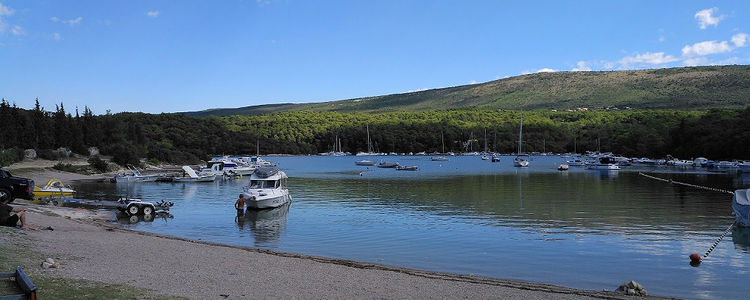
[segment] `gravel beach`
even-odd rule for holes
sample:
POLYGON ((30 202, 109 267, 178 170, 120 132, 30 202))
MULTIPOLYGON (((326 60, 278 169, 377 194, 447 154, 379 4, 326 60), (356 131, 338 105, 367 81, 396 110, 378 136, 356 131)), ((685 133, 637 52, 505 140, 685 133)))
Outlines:
MULTIPOLYGON (((595 299, 625 299, 630 297, 612 292, 579 290, 543 284, 423 271, 352 261, 278 252, 248 247, 224 245, 123 229, 114 222, 115 212, 111 210, 85 210, 47 205, 36 205, 24 200, 17 200, 11 205, 27 209, 29 224, 41 230, 23 232, 29 249, 48 255, 61 263, 60 269, 39 270, 50 276, 77 279, 83 279, 114 284, 123 284, 152 291, 156 295, 180 296, 195 299, 344 299, 595 299)), ((37 182, 54 177, 68 180, 92 178, 84 175, 80 176, 41 170, 25 173, 37 182)), ((0 243, 6 247, 14 247, 8 236, 0 236, 0 243)), ((613 283, 613 290, 620 283, 613 283)))

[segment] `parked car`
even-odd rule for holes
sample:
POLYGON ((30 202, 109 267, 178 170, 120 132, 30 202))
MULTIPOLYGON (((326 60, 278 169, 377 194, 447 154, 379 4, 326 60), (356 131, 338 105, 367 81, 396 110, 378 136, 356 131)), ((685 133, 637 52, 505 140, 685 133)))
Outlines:
POLYGON ((12 176, 10 172, 4 168, 0 168, 0 203, 4 203, 7 204, 13 202, 14 198, 19 198, 33 200, 34 181, 28 178, 16 177, 12 176))

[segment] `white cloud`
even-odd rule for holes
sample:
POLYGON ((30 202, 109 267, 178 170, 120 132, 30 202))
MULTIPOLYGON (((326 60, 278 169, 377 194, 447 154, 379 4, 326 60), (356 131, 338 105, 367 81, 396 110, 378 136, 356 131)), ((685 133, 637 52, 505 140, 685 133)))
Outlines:
POLYGON ((67 21, 63 21, 61 22, 69 25, 72 26, 79 24, 82 20, 83 18, 79 16, 79 17, 67 21))
POLYGON ((1 2, 0 5, 0 16, 8 16, 13 15, 14 11, 14 10, 6 6, 4 6, 1 2))
POLYGON ((61 20, 57 17, 54 16, 49 19, 49 20, 56 23, 60 21, 61 20))
POLYGON ((740 33, 733 35, 731 38, 732 43, 736 46, 734 47, 744 47, 748 38, 748 34, 743 33, 740 33))
POLYGON ((473 80, 472 80, 468 83, 471 84, 476 84, 480 82, 473 80))
POLYGON ((155 18, 159 16, 160 12, 161 11, 156 10, 154 11, 148 11, 146 14, 148 17, 155 18))
POLYGON ((584 61, 580 61, 577 63, 577 67, 575 67, 570 71, 590 71, 592 70, 590 66, 584 61))
POLYGON ((543 68, 538 70, 537 69, 536 73, 542 73, 557 72, 557 70, 549 68, 543 68))
POLYGON ((23 28, 17 25, 16 25, 11 28, 11 33, 14 35, 25 35, 26 33, 23 29, 23 28))
POLYGON ((689 58, 682 61, 683 65, 688 66, 692 66, 707 65, 708 63, 708 59, 705 57, 696 57, 692 58, 689 58))
POLYGON ((705 9, 697 12, 694 16, 698 21, 699 25, 701 29, 706 29, 710 25, 716 27, 719 23, 725 16, 722 15, 718 16, 713 16, 718 10, 718 8, 714 7, 715 8, 705 9))
POLYGON ((663 64, 680 60, 670 55, 667 55, 663 52, 657 52, 653 53, 648 52, 641 54, 637 54, 634 56, 629 56, 625 57, 620 60, 620 64, 627 66, 633 64, 650 64, 654 65, 663 64))
POLYGON ((55 32, 54 34, 53 32, 53 39, 57 41, 61 40, 61 35, 59 33, 55 32))
POLYGON ((9 16, 13 15, 14 11, 14 10, 0 3, 0 33, 6 32, 5 31, 7 26, 4 20, 3 21, 3 16, 9 16))
POLYGON ((701 56, 720 53, 729 52, 733 50, 727 41, 723 41, 719 42, 715 41, 705 41, 683 47, 682 52, 683 56, 689 57, 694 56, 701 56))

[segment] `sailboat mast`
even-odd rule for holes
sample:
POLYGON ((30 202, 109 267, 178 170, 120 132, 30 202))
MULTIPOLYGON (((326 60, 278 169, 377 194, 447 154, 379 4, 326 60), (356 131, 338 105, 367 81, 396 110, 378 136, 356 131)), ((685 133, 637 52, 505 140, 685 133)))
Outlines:
POLYGON ((518 155, 522 154, 521 153, 522 146, 522 136, 523 118, 523 112, 521 112, 520 124, 519 133, 519 138, 518 151, 518 155))
POLYGON ((487 142, 486 127, 484 130, 484 152, 486 153, 488 149, 487 148, 487 142))

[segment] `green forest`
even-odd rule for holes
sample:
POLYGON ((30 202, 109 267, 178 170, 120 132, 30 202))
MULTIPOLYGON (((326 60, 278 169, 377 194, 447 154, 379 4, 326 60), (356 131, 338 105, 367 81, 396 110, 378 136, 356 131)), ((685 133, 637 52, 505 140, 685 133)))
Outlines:
MULTIPOLYGON (((86 107, 82 113, 66 111, 62 103, 49 112, 37 104, 31 109, 19 108, 3 99, 0 103, 0 164, 6 165, 23 158, 23 149, 35 149, 43 158, 46 149, 68 148, 75 153, 88 154, 87 147, 98 147, 102 154, 112 156, 114 162, 121 164, 138 164, 140 159, 177 163, 194 163, 208 159, 210 155, 254 154, 257 148, 261 154, 316 154, 332 150, 336 136, 341 140, 342 150, 354 153, 367 150, 366 126, 376 151, 402 153, 443 151, 464 152, 469 150, 482 151, 486 144, 489 151, 512 154, 517 148, 521 112, 508 110, 468 109, 375 113, 298 111, 251 115, 195 117, 178 114, 110 113, 95 115, 86 107)), ((641 110, 556 112, 548 110, 523 111, 523 152, 581 152, 598 149, 630 157, 663 157, 669 154, 681 158, 704 156, 713 159, 750 159, 750 108, 693 111, 671 110, 641 110)))

